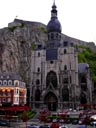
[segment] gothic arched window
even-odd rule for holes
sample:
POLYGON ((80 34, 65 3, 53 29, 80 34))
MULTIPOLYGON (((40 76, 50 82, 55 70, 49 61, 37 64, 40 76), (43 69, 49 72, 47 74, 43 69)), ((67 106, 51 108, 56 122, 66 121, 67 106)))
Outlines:
POLYGON ((52 41, 54 38, 54 34, 52 32, 51 37, 52 41))
POLYGON ((37 70, 37 72, 40 72, 40 67, 38 67, 37 70))
POLYGON ((50 71, 47 75, 46 82, 46 86, 48 87, 51 83, 53 87, 56 88, 57 88, 57 76, 55 72, 54 71, 50 71))
POLYGON ((38 52, 38 57, 40 57, 40 52, 38 52))
POLYGON ((67 65, 64 65, 64 70, 67 70, 67 65))
POLYGON ((69 89, 67 88, 63 88, 62 91, 62 100, 65 101, 69 101, 69 89))
POLYGON ((38 78, 36 81, 36 85, 39 85, 40 84, 40 80, 38 78))

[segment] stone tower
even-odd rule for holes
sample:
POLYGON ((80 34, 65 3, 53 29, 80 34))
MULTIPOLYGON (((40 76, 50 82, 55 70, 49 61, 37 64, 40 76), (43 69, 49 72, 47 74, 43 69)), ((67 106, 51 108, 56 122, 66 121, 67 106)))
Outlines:
POLYGON ((66 107, 74 105, 75 103, 79 101, 79 95, 78 76, 78 68, 77 53, 71 42, 61 41, 61 25, 58 19, 57 15, 57 11, 56 6, 54 1, 51 12, 51 18, 47 26, 48 38, 48 42, 46 48, 41 45, 42 46, 38 45, 37 44, 36 49, 33 50, 31 56, 31 68, 32 84, 30 87, 31 91, 30 95, 31 103, 33 104, 31 104, 33 108, 38 108, 44 105, 45 104, 49 110, 56 110, 59 108, 63 108, 65 105, 66 107))

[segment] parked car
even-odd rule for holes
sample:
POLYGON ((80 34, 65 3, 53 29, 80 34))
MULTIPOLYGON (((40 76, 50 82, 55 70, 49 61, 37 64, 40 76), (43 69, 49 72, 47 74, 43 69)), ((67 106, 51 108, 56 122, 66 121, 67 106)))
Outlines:
POLYGON ((60 119, 59 121, 60 123, 64 123, 65 122, 64 119, 60 119))
POLYGON ((92 126, 96 126, 96 121, 91 121, 90 124, 92 126))
POLYGON ((78 119, 75 119, 71 121, 73 125, 74 124, 78 124, 78 119))
POLYGON ((58 128, 68 128, 70 127, 66 125, 62 125, 58 128))
POLYGON ((86 128, 86 126, 84 125, 82 125, 77 128, 86 128))
POLYGON ((70 119, 67 119, 66 122, 68 124, 72 123, 70 119))
POLYGON ((39 128, 39 126, 35 124, 30 124, 32 125, 27 126, 27 128, 39 128))
POLYGON ((46 124, 42 125, 40 125, 39 128, 50 128, 50 126, 46 124))
POLYGON ((6 120, 0 120, 0 126, 5 126, 10 127, 10 122, 6 120))
POLYGON ((60 126, 61 125, 57 122, 53 122, 50 127, 51 128, 59 128, 60 126))
POLYGON ((80 125, 84 124, 84 120, 80 119, 78 122, 79 126, 80 125))

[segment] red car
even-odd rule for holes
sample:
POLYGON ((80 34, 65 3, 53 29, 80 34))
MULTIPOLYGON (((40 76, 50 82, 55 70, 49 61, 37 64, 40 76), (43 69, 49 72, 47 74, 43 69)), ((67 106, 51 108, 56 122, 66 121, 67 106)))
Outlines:
POLYGON ((60 124, 59 126, 59 123, 55 122, 53 122, 50 127, 51 128, 59 128, 60 124))

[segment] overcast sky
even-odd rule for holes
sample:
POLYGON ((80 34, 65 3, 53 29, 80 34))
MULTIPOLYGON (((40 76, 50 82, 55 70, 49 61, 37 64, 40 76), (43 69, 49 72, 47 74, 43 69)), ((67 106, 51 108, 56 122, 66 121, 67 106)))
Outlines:
MULTIPOLYGON (((96 0, 55 0, 58 12, 58 18, 61 23, 62 27, 62 33, 75 38, 90 42, 92 41, 96 43, 96 0)), ((8 25, 8 23, 12 22, 16 17, 19 19, 30 21, 35 21, 43 23, 47 25, 47 24, 50 19, 51 13, 50 13, 52 5, 54 0, 0 0, 0 28, 7 27, 8 25)))

